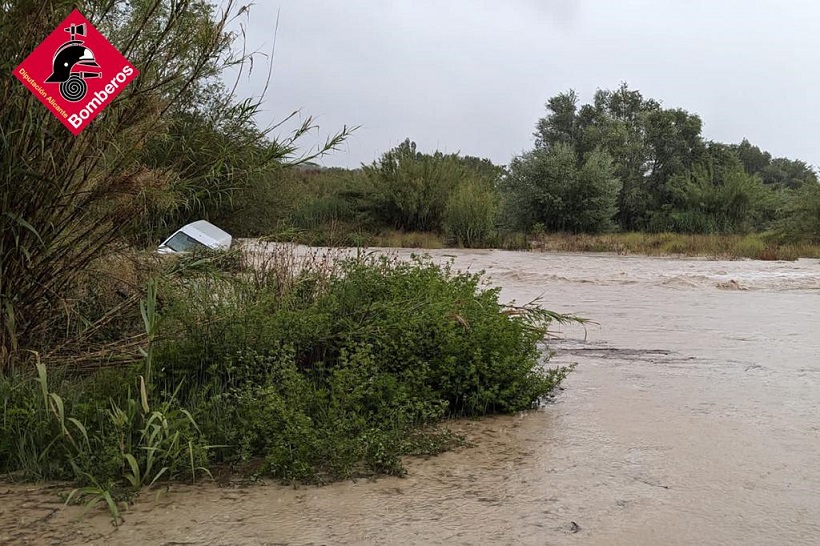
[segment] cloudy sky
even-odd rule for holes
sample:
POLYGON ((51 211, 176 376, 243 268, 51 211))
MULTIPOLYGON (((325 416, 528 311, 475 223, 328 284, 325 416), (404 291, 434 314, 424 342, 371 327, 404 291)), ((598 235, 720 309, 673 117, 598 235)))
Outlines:
MULTIPOLYGON (((425 151, 439 150, 481 156, 506 165, 512 156, 532 147, 533 124, 543 115, 545 100, 572 87, 586 103, 597 88, 615 88, 621 81, 670 107, 681 107, 702 116, 705 138, 736 143, 745 137, 777 156, 795 157, 820 166, 820 112, 816 98, 820 89, 820 5, 812 0, 359 0, 259 0, 251 9, 247 30, 249 47, 269 51, 273 43, 276 16, 280 18, 271 85, 262 122, 278 121, 296 108, 318 120, 321 138, 344 125, 361 125, 342 150, 322 159, 322 164, 354 167, 374 160, 384 151, 410 136, 425 151)), ((243 93, 260 93, 266 74, 257 66, 254 73, 240 84, 243 93)))

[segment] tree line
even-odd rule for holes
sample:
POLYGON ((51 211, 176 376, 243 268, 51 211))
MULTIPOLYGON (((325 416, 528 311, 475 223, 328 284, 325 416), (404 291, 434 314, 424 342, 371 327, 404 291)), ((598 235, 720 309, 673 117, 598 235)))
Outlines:
POLYGON ((537 122, 533 150, 513 160, 506 186, 518 209, 523 211, 515 220, 524 228, 536 221, 550 229, 580 232, 596 232, 608 230, 699 233, 743 233, 784 227, 796 203, 816 193, 817 176, 813 168, 801 160, 777 158, 744 139, 740 144, 727 144, 706 140, 702 135, 702 119, 680 108, 664 108, 658 100, 644 98, 640 92, 622 84, 615 90, 597 90, 591 103, 581 105, 574 90, 559 94, 546 101, 546 115, 537 122))
MULTIPOLYGON (((511 233, 526 234, 546 232, 586 233, 633 232, 704 234, 737 234, 764 233, 780 242, 817 242, 820 238, 820 186, 815 170, 804 161, 773 156, 745 139, 738 144, 724 144, 703 138, 701 117, 679 108, 664 108, 658 100, 649 99, 622 83, 616 90, 598 90, 590 104, 581 104, 575 91, 562 92, 546 101, 546 114, 535 124, 534 147, 502 167, 482 158, 438 152, 423 153, 409 138, 373 162, 358 169, 326 169, 292 173, 276 177, 252 189, 216 218, 238 233, 251 236, 296 229, 321 234, 302 241, 325 245, 337 241, 320 236, 330 231, 359 234, 391 229, 406 232, 420 231, 438 233, 451 244, 466 246, 498 246, 511 233)), ((342 238, 341 244, 355 244, 363 239, 355 237, 342 238)))

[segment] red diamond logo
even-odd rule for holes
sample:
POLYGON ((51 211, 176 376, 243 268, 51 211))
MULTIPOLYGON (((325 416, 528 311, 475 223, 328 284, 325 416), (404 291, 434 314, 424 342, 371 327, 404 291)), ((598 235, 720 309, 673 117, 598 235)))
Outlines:
POLYGON ((14 74, 74 135, 78 135, 139 74, 135 67, 101 34, 95 29, 79 11, 75 9, 15 70, 14 74))

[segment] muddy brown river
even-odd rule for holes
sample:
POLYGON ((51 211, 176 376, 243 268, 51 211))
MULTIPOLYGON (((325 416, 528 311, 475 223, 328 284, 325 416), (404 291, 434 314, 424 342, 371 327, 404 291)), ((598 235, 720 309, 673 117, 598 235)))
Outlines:
POLYGON ((607 255, 431 250, 434 259, 454 257, 457 268, 486 271, 495 285, 503 286, 502 298, 525 302, 540 296, 548 309, 590 317, 598 325, 561 328, 562 339, 552 342, 553 363, 578 363, 555 402, 530 413, 451 424, 474 444, 432 459, 407 460, 408 476, 295 489, 276 485, 222 488, 213 485, 173 486, 167 491, 146 493, 125 514, 125 524, 115 530, 101 510, 77 522, 78 507, 63 510, 52 489, 0 484, 0 543, 137 544, 491 544, 583 545, 688 544, 820 544, 820 261, 777 262, 696 260, 607 255))

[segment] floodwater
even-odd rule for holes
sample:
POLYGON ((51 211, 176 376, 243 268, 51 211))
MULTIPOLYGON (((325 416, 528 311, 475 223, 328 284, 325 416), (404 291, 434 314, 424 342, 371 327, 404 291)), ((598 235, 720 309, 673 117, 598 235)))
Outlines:
POLYGON ((52 490, 0 485, 0 542, 99 544, 550 544, 562 545, 707 544, 820 544, 820 261, 787 262, 721 261, 606 255, 437 250, 428 252, 436 259, 454 258, 457 269, 486 270, 493 283, 503 287, 502 297, 524 303, 538 297, 548 309, 581 315, 598 322, 586 328, 561 327, 561 339, 552 342, 553 363, 578 363, 555 402, 533 412, 452 424, 474 444, 433 458, 407 461, 408 476, 293 489, 276 485, 226 488, 211 485, 174 487, 160 494, 147 493, 125 513, 126 523, 115 531, 101 511, 75 524, 78 509, 61 510, 52 490))

